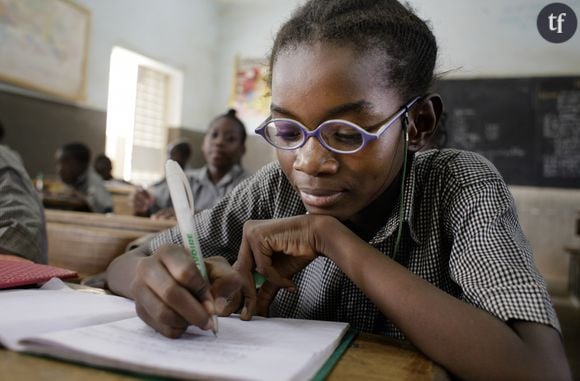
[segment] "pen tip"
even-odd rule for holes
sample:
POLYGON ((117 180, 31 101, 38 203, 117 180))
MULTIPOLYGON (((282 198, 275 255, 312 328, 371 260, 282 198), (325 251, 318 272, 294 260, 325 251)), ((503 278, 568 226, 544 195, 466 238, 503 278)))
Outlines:
POLYGON ((215 337, 217 337, 218 327, 218 319, 217 315, 214 315, 213 318, 213 324, 212 331, 215 337))

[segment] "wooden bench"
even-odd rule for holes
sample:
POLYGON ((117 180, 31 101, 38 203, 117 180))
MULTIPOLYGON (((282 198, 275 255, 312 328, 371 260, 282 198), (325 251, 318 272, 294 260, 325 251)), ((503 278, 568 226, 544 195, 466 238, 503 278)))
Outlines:
POLYGON ((77 271, 81 278, 104 271, 110 262, 115 258, 126 251, 127 245, 136 239, 151 233, 155 233, 173 226, 175 222, 167 221, 157 221, 146 218, 122 215, 106 215, 91 213, 63 211, 57 210, 46 210, 48 241, 48 260, 49 264, 77 271))

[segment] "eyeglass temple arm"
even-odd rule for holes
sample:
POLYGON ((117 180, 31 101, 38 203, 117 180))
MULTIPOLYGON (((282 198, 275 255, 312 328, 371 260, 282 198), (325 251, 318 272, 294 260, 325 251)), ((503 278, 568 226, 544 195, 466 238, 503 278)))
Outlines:
POLYGON ((406 118, 408 123, 408 113, 411 109, 421 98, 419 95, 412 100, 401 108, 396 114, 391 117, 389 121, 387 121, 379 131, 377 131, 374 135, 378 137, 379 136, 389 128, 394 122, 395 121, 402 116, 406 118))

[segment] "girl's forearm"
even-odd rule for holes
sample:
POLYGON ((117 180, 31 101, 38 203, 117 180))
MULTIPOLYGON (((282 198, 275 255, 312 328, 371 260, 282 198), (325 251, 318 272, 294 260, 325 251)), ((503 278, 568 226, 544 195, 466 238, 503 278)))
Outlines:
POLYGON ((410 341, 431 358, 462 378, 471 379, 530 379, 535 378, 566 379, 567 368, 558 333, 550 327, 532 323, 523 323, 533 327, 526 338, 507 324, 488 313, 451 296, 418 276, 361 240, 345 227, 338 233, 335 226, 325 252, 339 267, 407 337, 410 341), (538 343, 533 332, 541 329, 546 342, 538 343), (554 352, 562 351, 562 356, 547 356, 546 348, 554 352))

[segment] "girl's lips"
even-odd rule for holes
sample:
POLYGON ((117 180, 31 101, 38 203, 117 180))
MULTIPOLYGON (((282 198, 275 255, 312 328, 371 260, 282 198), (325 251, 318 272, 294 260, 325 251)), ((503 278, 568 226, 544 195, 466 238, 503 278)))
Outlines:
POLYGON ((308 192, 310 191, 300 190, 300 194, 303 202, 308 205, 313 207, 320 208, 328 208, 338 203, 345 193, 344 191, 321 191, 317 190, 315 194, 308 192))

